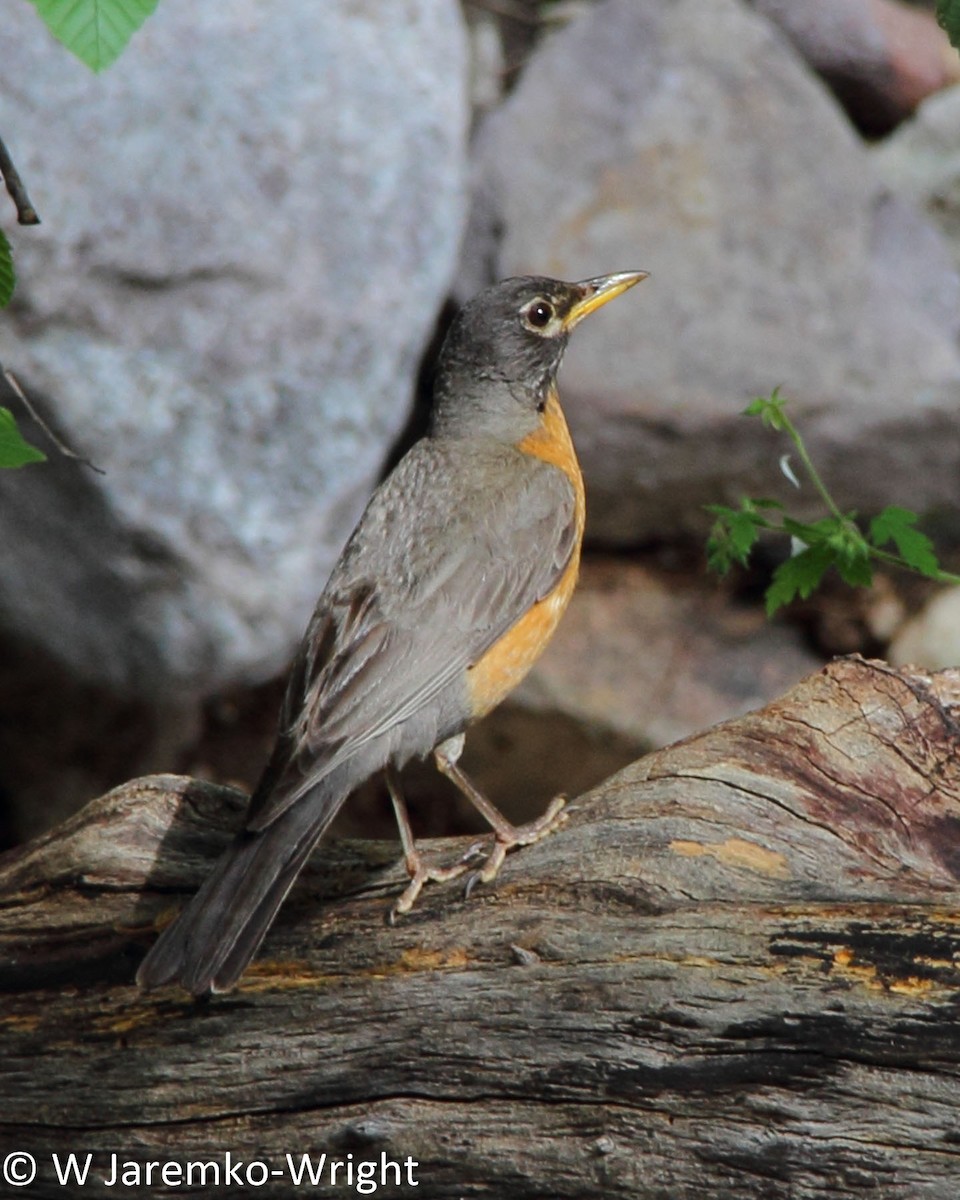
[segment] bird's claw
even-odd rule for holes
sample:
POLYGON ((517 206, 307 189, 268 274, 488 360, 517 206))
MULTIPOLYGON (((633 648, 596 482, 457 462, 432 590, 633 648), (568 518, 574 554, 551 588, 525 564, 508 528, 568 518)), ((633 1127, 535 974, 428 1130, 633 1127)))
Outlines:
MULTIPOLYGON (((563 810, 566 802, 564 796, 557 796, 550 804, 544 813, 535 820, 520 826, 509 826, 496 832, 494 843, 482 866, 470 872, 464 886, 463 899, 469 898, 478 884, 493 882, 511 849, 533 844, 552 832, 567 819, 567 814, 563 810)), ((411 910, 426 882, 448 882, 463 875, 477 859, 483 857, 484 845, 480 840, 473 843, 452 867, 440 867, 427 864, 418 856, 406 862, 411 881, 386 915, 390 926, 411 910)))
POLYGON ((563 811, 566 801, 564 796, 556 796, 544 813, 537 819, 521 826, 511 826, 509 832, 497 833, 493 848, 482 867, 469 875, 464 886, 464 899, 468 898, 479 883, 488 884, 496 877, 508 854, 512 849, 533 844, 552 832, 567 820, 567 814, 563 811))
POLYGON ((416 861, 408 864, 411 879, 406 888, 388 912, 387 920, 390 925, 394 925, 399 917, 404 915, 411 910, 424 886, 428 882, 447 882, 457 878, 468 870, 476 852, 476 845, 470 848, 458 863, 446 868, 435 866, 425 863, 418 857, 416 861))

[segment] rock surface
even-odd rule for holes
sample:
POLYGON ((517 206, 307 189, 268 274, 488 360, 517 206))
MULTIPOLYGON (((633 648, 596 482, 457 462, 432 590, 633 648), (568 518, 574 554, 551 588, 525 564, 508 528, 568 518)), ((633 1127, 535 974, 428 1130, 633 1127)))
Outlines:
POLYGON ((877 145, 872 154, 874 169, 892 191, 924 208, 948 239, 956 266, 960 266, 960 85, 934 95, 919 108, 914 119, 901 126, 894 135, 877 145))
POLYGON ((960 587, 950 587, 936 593, 921 610, 903 624, 889 647, 888 658, 895 665, 914 665, 927 669, 940 669, 960 664, 960 587))
POLYGON ((960 79, 960 59, 932 14, 897 0, 805 0, 801 5, 792 0, 751 0, 755 8, 777 24, 803 56, 828 83, 860 129, 873 136, 884 134, 913 112, 924 98, 960 79))
POLYGON ((0 126, 45 223, 14 238, 21 286, 0 336, 0 358, 45 405, 70 445, 104 470, 102 477, 69 463, 0 476, 0 623, 85 679, 135 696, 204 693, 231 682, 268 677, 285 662, 407 411, 417 364, 453 271, 461 223, 467 113, 466 44, 456 0, 407 0, 379 9, 340 0, 198 6, 186 0, 165 0, 114 67, 97 78, 52 41, 28 4, 11 8, 0 31, 4 81, 0 126))
POLYGON ((562 379, 566 405, 587 474, 590 536, 612 546, 706 529, 703 504, 777 492, 777 459, 788 446, 737 415, 750 398, 782 384, 819 466, 842 504, 865 512, 908 494, 912 508, 955 503, 960 492, 960 448, 954 435, 960 376, 957 342, 960 282, 935 227, 907 204, 888 198, 871 172, 868 154, 826 90, 768 21, 732 0, 607 0, 544 42, 512 95, 480 128, 476 152, 476 191, 459 284, 466 294, 490 277, 536 270, 572 278, 632 267, 651 269, 653 279, 589 324, 570 351, 562 379))
POLYGON ((766 619, 761 609, 733 603, 716 580, 659 572, 641 564, 608 559, 586 561, 578 588, 550 646, 515 695, 515 702, 536 711, 561 712, 585 725, 609 730, 648 748, 662 746, 763 705, 783 693, 824 662, 806 647, 796 629, 766 619))

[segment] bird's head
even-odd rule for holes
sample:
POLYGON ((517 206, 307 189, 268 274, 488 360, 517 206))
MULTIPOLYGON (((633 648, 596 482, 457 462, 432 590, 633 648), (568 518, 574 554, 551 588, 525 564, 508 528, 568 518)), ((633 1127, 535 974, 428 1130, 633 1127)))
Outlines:
POLYGON ((440 353, 435 386, 433 433, 440 436, 487 435, 516 443, 534 428, 553 384, 572 329, 588 315, 648 276, 644 271, 627 271, 573 283, 537 276, 509 278, 479 293, 464 306, 452 323, 440 353))

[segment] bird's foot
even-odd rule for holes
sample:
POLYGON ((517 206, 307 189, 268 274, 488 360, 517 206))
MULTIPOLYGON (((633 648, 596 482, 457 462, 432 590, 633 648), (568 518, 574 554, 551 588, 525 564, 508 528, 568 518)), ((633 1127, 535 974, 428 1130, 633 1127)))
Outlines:
MULTIPOLYGON (((552 800, 545 812, 537 819, 519 826, 514 826, 501 817, 495 829, 494 845, 481 867, 471 872, 464 887, 464 898, 469 897, 477 885, 493 882, 511 849, 536 843, 566 822, 565 797, 559 796, 552 800)), ((407 854, 406 863, 411 881, 389 911, 387 919, 391 925, 411 910, 427 882, 448 882, 458 878, 469 870, 478 857, 482 857, 483 842, 473 843, 458 862, 448 867, 442 867, 425 862, 417 850, 407 854)))
POLYGON ((480 841, 470 846, 458 862, 449 867, 442 867, 426 863, 418 852, 407 858, 407 869, 410 875, 410 881, 405 890, 388 912, 388 921, 392 926, 397 919, 411 910, 424 886, 427 882, 447 882, 457 878, 464 874, 482 854, 483 845, 480 841))
POLYGON ((566 801, 564 796, 556 796, 544 813, 534 821, 518 826, 506 823, 496 828, 494 846, 481 868, 471 873, 465 884, 464 896, 468 898, 477 885, 490 883, 497 875, 508 853, 514 848, 534 844, 555 830, 567 820, 567 814, 564 810, 566 801))

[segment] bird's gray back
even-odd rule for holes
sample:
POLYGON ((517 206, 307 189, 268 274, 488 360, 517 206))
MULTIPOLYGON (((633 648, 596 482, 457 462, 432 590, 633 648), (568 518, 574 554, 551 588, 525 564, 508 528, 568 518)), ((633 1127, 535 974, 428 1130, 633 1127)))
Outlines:
POLYGON ((481 440, 426 439, 415 446, 374 494, 323 591, 293 669, 282 716, 283 735, 272 765, 271 786, 260 789, 251 809, 252 827, 262 827, 341 764, 356 759, 358 783, 391 760, 400 764, 464 728, 470 719, 466 670, 539 599, 549 592, 569 559, 575 539, 573 489, 561 471, 510 446, 481 440))

